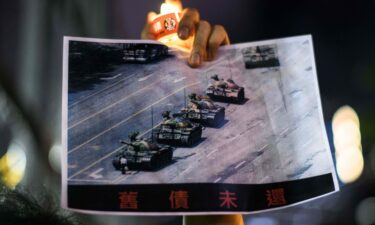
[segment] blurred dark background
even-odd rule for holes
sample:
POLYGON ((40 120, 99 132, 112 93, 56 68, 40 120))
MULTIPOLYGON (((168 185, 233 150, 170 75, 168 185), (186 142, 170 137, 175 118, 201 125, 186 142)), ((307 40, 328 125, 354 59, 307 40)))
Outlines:
MULTIPOLYGON (((232 43, 246 42, 306 34, 312 34, 313 38, 318 75, 324 114, 328 129, 334 113, 340 106, 349 105, 357 112, 360 122, 364 168, 360 177, 353 182, 343 185, 340 192, 325 198, 284 210, 258 214, 246 217, 246 224, 358 224, 362 225, 375 224, 375 53, 375 1, 317 0, 313 1, 227 0, 185 0, 183 6, 198 8, 202 18, 213 24, 222 24, 227 29, 232 43)), ((26 172, 20 184, 29 187, 32 191, 42 185, 58 197, 60 189, 59 156, 61 141, 61 105, 62 57, 63 35, 101 38, 138 39, 145 22, 145 16, 148 11, 158 11, 162 0, 114 0, 110 1, 100 0, 32 0, 0 1, 0 157, 5 154, 8 145, 25 149, 26 172)), ((133 217, 83 216, 83 220, 91 224, 181 224, 181 217, 133 217)))

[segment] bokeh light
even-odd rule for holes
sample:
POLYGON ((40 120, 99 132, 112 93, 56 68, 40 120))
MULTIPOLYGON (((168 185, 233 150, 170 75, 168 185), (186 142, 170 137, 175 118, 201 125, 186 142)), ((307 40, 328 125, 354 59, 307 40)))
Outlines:
POLYGON ((26 165, 26 159, 25 148, 19 142, 15 141, 13 141, 10 145, 8 149, 6 154, 0 159, 0 173, 2 182, 9 187, 13 188, 19 183, 20 183, 24 176, 26 165))
POLYGON ((337 169, 338 175, 341 181, 345 183, 349 183, 353 182, 358 179, 362 172, 364 167, 364 160, 362 155, 357 148, 346 148, 338 154, 337 155, 337 163, 336 167, 337 169))
POLYGON ((356 210, 356 220, 357 224, 362 225, 371 225, 375 224, 375 197, 369 197, 371 198, 367 198, 361 201, 356 210))
POLYGON ((359 118, 357 114, 353 108, 347 105, 340 107, 335 113, 333 117, 333 129, 334 129, 344 121, 350 120, 354 123, 355 123, 358 128, 359 126, 359 118))
POLYGON ((336 154, 336 159, 337 163, 336 167, 338 175, 341 181, 345 183, 349 183, 353 182, 359 178, 362 173, 364 166, 364 161, 362 153, 360 126, 359 118, 357 114, 354 109, 349 106, 340 107, 335 113, 332 122, 332 126, 334 138, 334 143, 336 154))
POLYGON ((57 144, 56 144, 52 146, 49 152, 48 159, 49 159, 49 163, 51 167, 55 172, 60 174, 61 172, 61 156, 62 146, 57 144))
POLYGON ((250 219, 246 221, 246 225, 278 225, 278 223, 275 219, 268 217, 259 217, 251 218, 250 216, 250 219))

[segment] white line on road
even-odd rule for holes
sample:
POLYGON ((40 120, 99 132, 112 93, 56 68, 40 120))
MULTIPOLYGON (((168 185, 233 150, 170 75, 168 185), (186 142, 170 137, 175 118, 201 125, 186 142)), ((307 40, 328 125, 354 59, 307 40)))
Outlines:
POLYGON ((179 174, 180 177, 181 175, 186 173, 192 169, 193 167, 191 164, 190 166, 179 174))
POLYGON ((220 149, 217 149, 213 151, 208 154, 207 153, 207 157, 208 157, 219 150, 220 149))
POLYGON ((104 168, 100 168, 90 174, 89 177, 91 177, 95 179, 99 179, 103 177, 101 174, 99 174, 103 169, 104 168))
POLYGON ((180 82, 186 79, 188 77, 180 77, 182 78, 175 79, 174 82, 175 83, 180 82))
POLYGON ((220 177, 218 178, 213 182, 215 183, 219 182, 222 178, 220 177))
POLYGON ((100 180, 86 179, 69 179, 69 181, 84 182, 99 182, 108 183, 111 181, 109 180, 100 180))
POLYGON ((245 160, 239 163, 239 164, 235 166, 235 169, 239 168, 239 167, 245 163, 247 162, 245 160))
POLYGON ((155 105, 169 97, 184 89, 184 88, 196 85, 201 82, 196 82, 191 84, 190 84, 180 88, 170 94, 166 96, 165 96, 152 104, 133 114, 127 118, 123 120, 111 127, 98 134, 90 139, 72 149, 73 150, 68 151, 68 153, 71 153, 75 151, 84 145, 90 142, 98 137, 111 130, 119 126, 125 122, 129 120, 134 117, 150 108, 154 105, 155 105))
POLYGON ((101 93, 111 88, 119 83, 129 79, 137 75, 138 74, 133 74, 129 76, 128 76, 123 79, 120 80, 105 88, 89 95, 74 103, 68 106, 70 108, 88 99, 93 96, 101 93))
POLYGON ((148 75, 150 76, 146 76, 139 79, 137 80, 140 82, 144 81, 148 79, 152 76, 154 75, 148 75))
POLYGON ((111 182, 111 183, 116 184, 122 183, 124 181, 131 176, 135 175, 137 172, 138 171, 131 171, 130 174, 127 174, 119 177, 121 178, 119 180, 118 178, 111 182))
POLYGON ((112 80, 122 75, 122 73, 120 73, 112 77, 104 77, 100 79, 102 80, 112 80))
MULTIPOLYGON (((74 177, 87 170, 88 169, 89 169, 95 165, 96 164, 109 157, 123 148, 122 146, 116 149, 104 156, 99 159, 86 167, 83 169, 77 172, 68 178, 69 180, 74 177)), ((159 123, 152 128, 151 128, 143 133, 138 136, 141 137, 149 132, 153 129, 161 124, 161 122, 159 123)))
POLYGON ((286 128, 285 130, 281 132, 279 136, 283 136, 288 130, 289 132, 289 128, 286 128))
POLYGON ((259 151, 261 151, 265 149, 265 148, 269 146, 269 144, 264 145, 263 147, 261 147, 259 151))
POLYGON ((84 122, 92 118, 106 110, 124 101, 137 94, 145 89, 146 89, 163 80, 167 78, 165 77, 144 87, 121 99, 111 104, 106 107, 102 108, 101 110, 97 111, 94 113, 71 126, 67 128, 70 129, 71 129, 84 122))
POLYGON ((113 180, 109 182, 112 184, 116 183, 118 181, 122 180, 124 175, 121 175, 119 176, 113 180))
POLYGON ((84 168, 74 174, 68 178, 69 180, 74 177, 85 171, 89 169, 96 164, 101 161, 109 157, 115 153, 122 149, 122 146, 118 148, 106 155, 102 157, 96 161, 84 168))
POLYGON ((255 127, 263 123, 263 121, 257 121, 256 123, 251 126, 254 127, 255 127))

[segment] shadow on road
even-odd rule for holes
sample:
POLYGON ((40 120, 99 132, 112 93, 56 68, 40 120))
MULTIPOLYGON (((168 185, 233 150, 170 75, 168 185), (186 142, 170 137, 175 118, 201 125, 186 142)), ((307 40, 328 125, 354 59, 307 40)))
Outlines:
POLYGON ((229 120, 228 119, 224 119, 221 123, 215 126, 210 127, 208 128, 219 129, 223 127, 223 126, 229 122, 229 120))
POLYGON ((197 153, 193 153, 183 156, 177 157, 173 157, 172 163, 173 162, 172 164, 178 161, 179 160, 187 159, 188 158, 196 154, 197 153))

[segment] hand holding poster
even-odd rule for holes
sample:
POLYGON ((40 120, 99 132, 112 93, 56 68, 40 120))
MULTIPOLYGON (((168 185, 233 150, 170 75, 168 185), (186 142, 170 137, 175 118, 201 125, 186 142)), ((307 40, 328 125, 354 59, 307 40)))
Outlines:
POLYGON ((183 59, 184 53, 173 51, 160 43, 152 41, 113 40, 66 37, 64 42, 63 101, 63 188, 62 203, 64 207, 77 210, 125 214, 177 214, 248 213, 292 205, 337 191, 338 187, 324 125, 318 87, 311 35, 289 38, 239 44, 223 47, 219 50, 217 60, 205 63, 198 69, 191 69, 183 59))

